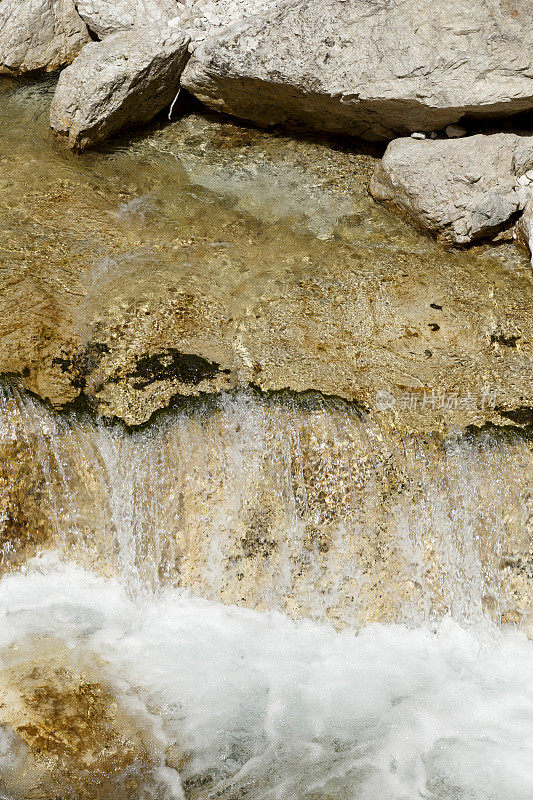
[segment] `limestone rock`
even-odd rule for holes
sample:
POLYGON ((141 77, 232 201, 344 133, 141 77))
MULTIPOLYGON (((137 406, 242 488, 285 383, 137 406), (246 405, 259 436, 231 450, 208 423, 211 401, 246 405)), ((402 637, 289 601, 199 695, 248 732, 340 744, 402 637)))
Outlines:
POLYGON ((162 22, 177 17, 179 9, 176 0, 77 0, 76 5, 79 15, 87 24, 90 29, 101 39, 110 34, 144 25, 151 22, 162 22))
POLYGON ((532 195, 530 200, 526 204, 524 212, 517 225, 517 229, 518 239, 529 247, 531 254, 531 262, 533 268, 533 185, 532 188, 532 195))
POLYGON ((188 40, 177 27, 153 25, 138 31, 124 31, 106 37, 105 41, 88 44, 75 62, 61 74, 52 103, 50 117, 52 130, 66 138, 70 149, 80 149, 94 145, 123 127, 150 121, 159 111, 171 104, 178 91, 180 75, 186 61, 188 40))
MULTIPOLYGON (((527 137, 522 137, 514 147, 512 165, 513 173, 521 178, 527 175, 528 177, 527 184, 533 183, 533 180, 531 180, 529 174, 533 169, 533 147, 531 143, 531 139, 527 137)), ((520 179, 519 183, 524 183, 524 181, 520 179)))
POLYGON ((339 2, 335 0, 282 0, 272 7, 209 37, 197 48, 183 75, 183 85, 208 106, 264 125, 287 124, 381 140, 417 131, 428 132, 458 122, 463 116, 486 117, 512 114, 533 108, 533 7, 528 0, 519 0, 511 7, 496 0, 399 0, 339 2))
POLYGON ((445 132, 448 138, 459 138, 463 137, 467 134, 467 130, 463 127, 458 125, 448 125, 445 130, 445 132))
POLYGON ((1 0, 0 5, 0 73, 15 74, 37 71, 54 71, 71 62, 89 39, 87 28, 76 12, 73 0, 1 0))
POLYGON ((245 22, 249 18, 259 14, 269 14, 277 0, 180 0, 180 18, 191 38, 190 50, 194 50, 199 43, 216 34, 220 33, 233 24, 245 22))
POLYGON ((389 145, 380 164, 376 166, 370 189, 375 198, 386 201, 404 211, 419 226, 438 234, 442 240, 450 244, 465 245, 476 239, 492 235, 505 225, 524 206, 525 196, 520 183, 522 172, 533 159, 533 137, 510 134, 478 135, 461 139, 417 141, 409 137, 396 140, 389 145))

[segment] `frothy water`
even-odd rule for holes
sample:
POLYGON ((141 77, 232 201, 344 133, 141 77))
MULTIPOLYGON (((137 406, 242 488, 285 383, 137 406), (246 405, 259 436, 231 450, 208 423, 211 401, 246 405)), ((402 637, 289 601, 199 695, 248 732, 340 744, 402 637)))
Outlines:
MULTIPOLYGON (((4 576, 0 582, 0 797, 15 800, 59 795, 42 793, 42 777, 6 723, 14 675, 30 674, 42 697, 57 691, 54 681, 76 681, 128 712, 129 727, 149 751, 140 765, 117 772, 112 791, 98 780, 89 797, 228 800, 529 800, 533 797, 533 649, 527 637, 531 562, 531 453, 525 436, 494 431, 451 437, 444 442, 385 432, 353 406, 316 396, 267 398, 248 393, 182 402, 140 431, 95 419, 85 411, 57 414, 7 381, 0 390, 0 535, 4 576)), ((38 719, 46 729, 48 704, 38 719)), ((83 797, 71 786, 63 796, 83 797)), ((29 727, 18 722, 25 742, 29 727)))
MULTIPOLYGON (((28 574, 5 577, 0 585, 1 647, 23 647, 25 641, 47 638, 63 644, 78 660, 98 657, 105 680, 118 686, 122 697, 135 694, 144 710, 161 720, 158 736, 166 764, 156 796, 203 798, 260 798, 268 800, 529 800, 533 795, 533 666, 530 643, 521 632, 466 629, 448 617, 435 627, 372 624, 358 634, 307 621, 293 622, 280 613, 260 613, 195 598, 176 590, 168 590, 153 600, 130 599, 117 581, 103 579, 48 557, 34 563, 28 574), (179 771, 182 790, 171 783, 179 771)), ((0 766, 9 762, 10 753, 0 754, 0 766)))

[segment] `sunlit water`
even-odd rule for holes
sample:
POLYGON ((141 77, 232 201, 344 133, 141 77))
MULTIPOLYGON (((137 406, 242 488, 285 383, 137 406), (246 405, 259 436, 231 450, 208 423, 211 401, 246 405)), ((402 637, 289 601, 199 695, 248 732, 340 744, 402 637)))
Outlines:
MULTIPOLYGON (((0 678, 12 663, 57 651, 68 664, 89 667, 142 722, 150 721, 158 780, 141 775, 138 797, 162 800, 485 800, 533 800, 533 649, 528 639, 531 565, 531 460, 525 437, 486 433, 451 437, 444 443, 385 433, 352 406, 318 398, 264 397, 249 393, 181 403, 140 432, 96 421, 84 411, 57 415, 9 382, 0 391, 0 535, 3 576, 0 582, 0 678)), ((271 174, 268 156, 257 171, 242 155, 256 135, 243 131, 220 137, 218 152, 202 140, 203 122, 194 121, 173 139, 171 129, 121 139, 97 153, 74 157, 49 140, 46 118, 51 86, 2 83, 0 173, 3 286, 35 284, 35 305, 28 309, 28 327, 48 303, 46 325, 69 313, 70 294, 84 297, 86 314, 73 320, 82 338, 98 308, 127 292, 153 296, 171 281, 201 293, 214 284, 235 310, 259 297, 275 298, 282 284, 299 278, 294 258, 322 265, 329 281, 343 273, 348 245, 362 275, 371 259, 425 264, 441 257, 444 276, 462 268, 456 255, 438 255, 437 247, 358 193, 325 186, 313 175, 305 180, 290 162, 271 174)), ((14 786, 26 766, 7 729, 0 728, 0 778, 14 786)), ((1 800, 29 800, 2 787, 1 800)), ((5 336, 13 334, 7 311, 5 336)))
MULTIPOLYGON (((181 754, 181 782, 188 798, 266 798, 280 800, 528 800, 533 796, 533 670, 531 644, 520 632, 465 629, 449 618, 433 628, 373 624, 357 635, 309 622, 292 622, 282 615, 249 611, 194 598, 171 590, 148 602, 129 598, 117 582, 103 580, 76 568, 45 561, 27 574, 5 578, 0 585, 2 647, 48 637, 65 644, 76 660, 101 658, 103 675, 125 695, 135 693, 150 712, 162 720, 160 739, 181 754)), ((168 790, 168 797, 180 797, 177 787, 168 790)), ((10 754, 2 754, 0 764, 9 762, 10 754)), ((172 779, 162 775, 161 786, 172 779)))
POLYGON ((352 405, 311 395, 299 398, 284 394, 266 398, 248 391, 185 402, 162 414, 145 429, 130 431, 121 424, 98 421, 83 411, 58 415, 11 383, 0 386, 0 445, 6 466, 0 494, 4 517, 1 525, 4 565, 16 566, 41 546, 52 547, 105 575, 116 575, 133 595, 151 594, 166 586, 186 586, 202 597, 264 609, 276 609, 342 626, 358 627, 373 620, 426 622, 449 613, 465 624, 487 619, 527 624, 531 562, 532 459, 525 435, 493 431, 438 439, 398 435, 382 429, 352 405))
MULTIPOLYGON (((129 432, 121 426, 97 423, 84 413, 52 414, 42 404, 5 383, 2 392, 2 446, 18 443, 17 458, 34 465, 31 486, 39 488, 40 520, 58 534, 40 555, 0 581, 0 643, 4 666, 51 650, 78 667, 87 663, 123 704, 132 704, 139 720, 151 720, 157 779, 146 777, 143 797, 311 800, 529 800, 533 795, 533 652, 506 580, 510 529, 526 530, 530 508, 527 449, 521 439, 494 434, 451 440, 445 445, 388 439, 351 407, 312 397, 302 400, 237 395, 174 409, 144 431, 129 432), (379 503, 388 503, 395 556, 374 552, 374 559, 392 560, 380 574, 365 565, 363 524, 378 538, 379 503), (259 538, 260 562, 251 570, 252 592, 246 584, 252 520, 259 538), (383 490, 387 471, 405 483, 406 499, 383 490), (248 512, 261 505, 273 515, 267 529, 248 512), (256 606, 260 611, 222 604, 219 599, 256 606), (514 607, 514 626, 497 626, 514 607), (388 613, 396 623, 368 622, 388 613), (317 620, 290 620, 285 611, 317 620), (371 591, 377 574, 381 594, 371 591)), ((5 776, 17 770, 16 753, 7 738, 0 760, 5 776)), ((6 544, 3 557, 16 566, 15 555, 6 544)))

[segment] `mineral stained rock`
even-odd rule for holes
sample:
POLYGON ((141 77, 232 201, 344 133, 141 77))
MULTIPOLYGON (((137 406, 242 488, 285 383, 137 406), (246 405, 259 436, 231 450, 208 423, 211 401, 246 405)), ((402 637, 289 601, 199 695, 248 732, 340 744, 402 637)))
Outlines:
POLYGON ((8 749, 0 754, 0 794, 7 800, 55 800, 59 797, 82 797, 86 800, 99 800, 104 796, 113 800, 141 799, 146 788, 153 788, 155 796, 168 796, 158 776, 158 768, 164 761, 149 715, 139 701, 123 698, 107 682, 94 658, 73 658, 70 652, 50 638, 41 637, 27 643, 27 651, 19 645, 10 659, 4 658, 0 674, 0 731, 8 749))
POLYGON ((283 389, 337 395, 397 421, 398 426, 426 432, 442 425, 511 424, 510 416, 533 406, 532 342, 533 298, 529 258, 511 243, 446 254, 440 246, 369 197, 366 187, 377 159, 317 140, 296 140, 219 121, 215 126, 193 116, 136 136, 119 136, 98 153, 71 154, 51 143, 45 124, 46 95, 30 101, 22 89, 5 98, 10 124, 29 131, 14 153, 11 136, 0 141, 4 212, 4 251, 0 298, 0 371, 20 375, 26 387, 59 407, 83 395, 103 415, 140 425, 177 395, 198 395, 252 384, 265 391, 283 389), (301 213, 281 196, 308 191, 324 202, 315 212, 303 203, 301 213), (279 174, 279 198, 266 174, 279 174), (21 173, 27 182, 23 196, 18 188, 21 173), (344 214, 335 217, 335 197, 344 214), (36 102, 44 112, 35 117, 36 102), (231 160, 237 164, 229 180, 231 160))
POLYGON ((140 27, 157 22, 162 23, 178 16, 179 8, 178 3, 174 0, 77 0, 76 5, 78 13, 92 31, 101 39, 110 34, 136 27, 140 27))
POLYGON ((524 207, 529 190, 522 179, 533 166, 533 137, 502 133, 491 135, 477 135, 459 139, 429 140, 420 141, 409 137, 396 140, 389 145, 381 162, 377 164, 370 188, 375 198, 387 202, 403 211, 420 227, 436 233, 445 243, 461 245, 468 244, 477 238, 486 237, 496 233, 524 207))
POLYGON ((74 63, 61 74, 51 106, 50 121, 54 132, 65 137, 70 148, 80 150, 96 144, 121 128, 150 121, 158 112, 171 104, 178 91, 180 75, 186 62, 188 39, 178 28, 156 24, 138 31, 124 31, 109 36, 102 42, 88 43, 74 63))
POLYGON ((70 63, 89 39, 87 28, 76 12, 73 0, 3 0, 0 4, 0 73, 15 74, 38 71, 54 71, 70 63))
POLYGON ((488 117, 509 115, 533 108, 533 7, 528 0, 506 3, 495 0, 410 0, 374 2, 367 0, 285 0, 264 11, 206 38, 194 53, 183 75, 183 85, 208 106, 263 125, 289 124, 317 130, 348 134, 374 140, 386 140, 416 131, 427 132, 442 129, 464 117, 488 117))

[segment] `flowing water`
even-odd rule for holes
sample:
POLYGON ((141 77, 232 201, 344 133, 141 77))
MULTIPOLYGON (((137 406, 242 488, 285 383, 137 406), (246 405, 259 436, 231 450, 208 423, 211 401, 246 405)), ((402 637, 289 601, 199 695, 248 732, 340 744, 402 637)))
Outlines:
MULTIPOLYGON (((100 419, 84 409, 56 412, 6 377, 0 385, 0 793, 2 800, 115 800, 145 798, 207 800, 533 800, 533 788, 532 528, 533 511, 531 442, 524 433, 489 428, 441 437, 409 435, 383 428, 354 405, 316 395, 261 394, 252 390, 178 401, 140 430, 100 419)), ((296 252, 325 261, 337 257, 347 242, 360 253, 432 259, 438 248, 358 195, 306 178, 289 163, 273 168, 268 156, 261 168, 238 168, 197 139, 206 121, 187 129, 188 152, 177 158, 164 128, 74 160, 49 141, 44 120, 50 86, 2 83, 2 116, 3 270, 20 284, 36 281, 35 303, 27 310, 30 330, 44 297, 58 297, 57 320, 72 314, 83 337, 95 309, 134 284, 153 295, 170 276, 198 287, 220 283, 236 308, 257 295, 277 296, 280 266, 296 252), (63 290, 84 295, 84 317, 63 290), (173 245, 187 243, 187 259, 177 264, 173 245)), ((300 143, 302 161, 323 146, 300 143)), ((454 256, 443 256, 443 271, 459 263, 454 256)), ((357 160, 362 173, 372 160, 357 160)))
MULTIPOLYGON (((523 436, 492 433, 451 437, 445 443, 386 436, 353 407, 318 398, 264 397, 240 393, 210 400, 190 401, 162 415, 144 431, 128 431, 123 425, 98 422, 81 411, 58 416, 13 385, 3 384, 0 443, 18 482, 3 481, 4 562, 17 563, 14 531, 29 528, 27 517, 39 518, 40 554, 0 582, 4 674, 29 660, 46 674, 51 660, 94 675, 126 707, 134 701, 135 720, 150 729, 151 772, 137 777, 147 797, 324 799, 328 798, 524 800, 532 796, 533 670, 527 620, 531 494, 530 451, 523 436)), ((0 759, 7 787, 17 786, 14 745, 7 739, 0 759)))

